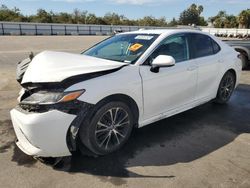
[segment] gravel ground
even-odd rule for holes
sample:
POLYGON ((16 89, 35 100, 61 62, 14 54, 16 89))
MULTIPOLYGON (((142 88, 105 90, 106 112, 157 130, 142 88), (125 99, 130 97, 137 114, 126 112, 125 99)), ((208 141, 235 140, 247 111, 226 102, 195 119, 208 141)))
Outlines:
POLYGON ((209 103, 134 131, 133 135, 126 146, 122 150, 107 156, 96 158, 85 157, 78 155, 71 157, 65 157, 59 165, 55 167, 43 164, 24 154, 17 148, 13 142, 15 138, 10 119, 9 110, 15 106, 19 87, 15 80, 15 71, 16 63, 27 56, 30 51, 39 52, 45 49, 78 53, 84 49, 106 37, 68 36, 5 36, 0 38, 0 138, 0 187, 67 187, 72 186, 109 188, 118 186, 123 187, 198 187, 250 187, 250 69, 243 72, 240 84, 227 105, 217 105, 209 103))

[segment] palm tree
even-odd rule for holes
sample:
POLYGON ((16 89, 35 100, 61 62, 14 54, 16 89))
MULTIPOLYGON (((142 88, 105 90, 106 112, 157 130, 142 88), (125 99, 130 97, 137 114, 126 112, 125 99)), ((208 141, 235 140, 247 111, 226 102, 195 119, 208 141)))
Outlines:
POLYGON ((250 9, 246 9, 248 10, 243 10, 239 15, 238 20, 240 29, 241 28, 248 28, 250 26, 249 21, 250 23, 250 9))

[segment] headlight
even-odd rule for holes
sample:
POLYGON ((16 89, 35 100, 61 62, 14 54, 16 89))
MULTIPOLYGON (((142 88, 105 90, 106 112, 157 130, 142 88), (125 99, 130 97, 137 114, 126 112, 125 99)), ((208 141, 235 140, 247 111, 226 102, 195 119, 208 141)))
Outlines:
POLYGON ((63 92, 52 92, 42 91, 35 93, 34 93, 28 97, 21 101, 21 103, 26 104, 53 104, 62 102, 66 102, 71 101, 76 99, 86 91, 84 90, 77 90, 79 91, 63 92))

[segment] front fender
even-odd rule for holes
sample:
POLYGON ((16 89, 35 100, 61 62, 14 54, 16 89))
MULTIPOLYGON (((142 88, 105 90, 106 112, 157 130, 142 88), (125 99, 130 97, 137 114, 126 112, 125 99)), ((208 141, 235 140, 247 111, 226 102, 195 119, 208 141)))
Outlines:
POLYGON ((75 84, 66 89, 65 91, 69 91, 81 89, 86 89, 85 93, 77 99, 91 104, 96 104, 103 99, 111 95, 118 94, 123 94, 128 96, 132 98, 136 102, 139 109, 139 114, 143 113, 142 112, 143 106, 142 83, 141 78, 139 72, 139 67, 135 65, 129 65, 131 66, 126 66, 119 70, 115 72, 98 77, 75 84))

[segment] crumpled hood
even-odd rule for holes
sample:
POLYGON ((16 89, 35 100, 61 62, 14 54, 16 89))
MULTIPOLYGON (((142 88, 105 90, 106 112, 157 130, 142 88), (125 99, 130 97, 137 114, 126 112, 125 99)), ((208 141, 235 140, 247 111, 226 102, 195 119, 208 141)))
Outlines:
POLYGON ((88 56, 79 54, 75 54, 60 52, 44 51, 35 56, 29 65, 26 71, 22 80, 22 84, 31 82, 34 83, 55 82, 59 82, 65 79, 73 76, 86 74, 115 69, 126 65, 126 63, 122 63, 98 58, 88 56))

